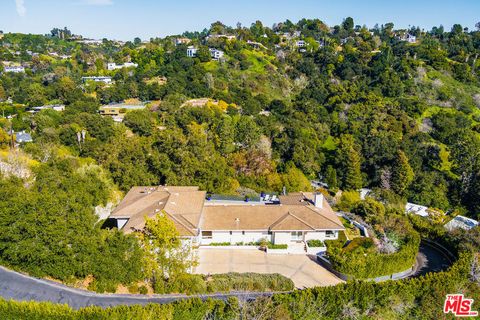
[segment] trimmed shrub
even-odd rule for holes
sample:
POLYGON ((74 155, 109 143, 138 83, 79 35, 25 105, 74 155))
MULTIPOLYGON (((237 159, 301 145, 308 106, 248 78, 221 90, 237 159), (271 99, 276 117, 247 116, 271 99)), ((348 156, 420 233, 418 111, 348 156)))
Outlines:
POLYGON ((213 242, 215 243, 210 243, 210 246, 229 246, 232 244, 229 242, 217 242, 219 243, 213 242))
POLYGON ((311 239, 313 240, 308 240, 307 243, 309 247, 323 247, 326 245, 323 242, 323 241, 315 239, 311 239))
POLYGON ((288 247, 288 245, 286 244, 278 244, 268 243, 267 247, 269 248, 267 249, 287 249, 288 247))

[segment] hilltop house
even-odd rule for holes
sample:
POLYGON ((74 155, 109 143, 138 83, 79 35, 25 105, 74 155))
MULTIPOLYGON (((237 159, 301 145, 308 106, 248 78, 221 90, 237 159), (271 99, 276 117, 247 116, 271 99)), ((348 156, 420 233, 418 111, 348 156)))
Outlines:
POLYGON ((209 48, 210 54, 212 58, 213 59, 218 61, 219 60, 224 57, 224 52, 220 50, 213 48, 209 48))
POLYGON ((26 131, 23 131, 15 133, 15 139, 17 144, 21 144, 26 143, 33 142, 33 140, 30 134, 25 132, 26 131))
POLYGON ((424 217, 428 217, 429 215, 428 211, 428 207, 412 203, 407 203, 405 207, 405 212, 411 214, 415 214, 424 217))
POLYGON ((207 41, 211 39, 218 39, 223 38, 228 40, 232 40, 236 39, 236 36, 234 35, 215 34, 214 34, 210 35, 209 35, 205 38, 207 41))
POLYGON ((133 187, 110 216, 116 227, 127 233, 144 230, 145 222, 145 217, 152 217, 161 213, 166 214, 174 223, 181 237, 199 245, 208 245, 212 243, 227 242, 232 244, 256 242, 265 239, 275 244, 294 244, 314 239, 325 240, 338 238, 338 232, 345 229, 342 224, 325 199, 322 194, 306 193, 293 193, 271 199, 267 196, 257 201, 227 200, 213 200, 197 187, 175 187, 159 186, 157 187, 133 187))
POLYGON ((104 105, 100 107, 99 108, 99 114, 103 116, 107 116, 112 117, 114 121, 118 122, 122 122, 123 120, 124 115, 128 112, 134 110, 140 110, 146 108, 145 104, 141 103, 136 104, 122 103, 112 103, 114 104, 104 105))
POLYGON ((23 73, 25 72, 25 68, 22 66, 4 66, 4 72, 15 73, 23 73))
POLYGON ((191 39, 183 37, 179 38, 176 38, 175 41, 175 45, 177 46, 183 44, 189 44, 191 41, 191 39))
POLYGON ((451 231, 458 229, 469 230, 479 226, 479 222, 473 219, 464 216, 458 215, 451 220, 443 226, 448 230, 451 231))
POLYGON ((112 82, 112 78, 107 76, 90 76, 86 77, 82 77, 82 80, 84 83, 88 81, 101 82, 105 83, 106 84, 111 84, 112 82))
POLYGON ((43 110, 47 110, 48 109, 53 110, 59 112, 61 112, 65 110, 65 105, 59 104, 55 104, 53 105, 46 105, 34 107, 31 108, 30 113, 37 113, 43 110))
POLYGON ((404 33, 398 37, 400 41, 402 41, 410 43, 416 43, 417 40, 415 35, 413 35, 409 33, 404 33))
POLYGON ((194 58, 192 57, 196 57, 198 49, 197 48, 193 46, 189 46, 187 49, 187 57, 194 58))
POLYGON ((306 42, 303 40, 300 40, 296 41, 296 46, 300 48, 302 48, 306 46, 306 42))
POLYGON ((126 63, 118 65, 115 63, 108 63, 107 65, 107 69, 111 71, 114 70, 125 68, 136 67, 134 68, 138 67, 138 64, 130 62, 126 62, 126 63))

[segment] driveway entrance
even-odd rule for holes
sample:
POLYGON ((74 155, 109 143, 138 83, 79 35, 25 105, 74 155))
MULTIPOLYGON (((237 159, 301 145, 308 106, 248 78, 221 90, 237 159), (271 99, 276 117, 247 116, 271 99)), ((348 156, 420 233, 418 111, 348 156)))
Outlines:
POLYGON ((198 248, 199 264, 194 273, 200 274, 213 274, 233 272, 246 273, 244 272, 265 273, 279 273, 291 279, 297 288, 334 285, 343 282, 338 278, 320 265, 315 261, 306 255, 268 254, 259 250, 240 249, 198 248))

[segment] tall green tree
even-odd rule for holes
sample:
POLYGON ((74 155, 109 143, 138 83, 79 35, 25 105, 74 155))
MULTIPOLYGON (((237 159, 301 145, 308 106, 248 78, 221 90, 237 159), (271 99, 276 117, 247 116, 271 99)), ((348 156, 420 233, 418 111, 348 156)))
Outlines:
POLYGON ((359 189, 363 186, 363 182, 361 170, 361 156, 355 143, 353 136, 346 134, 341 137, 340 147, 337 153, 337 161, 341 170, 342 174, 342 188, 346 190, 355 190, 359 189))
POLYGON ((392 190, 401 195, 404 195, 406 191, 412 182, 414 178, 414 173, 412 168, 409 163, 409 161, 407 157, 403 151, 399 150, 392 169, 391 186, 392 190))
POLYGON ((191 247, 183 243, 173 221, 169 218, 165 212, 161 212, 153 218, 146 218, 145 230, 141 237, 146 253, 146 271, 147 275, 153 277, 156 281, 167 280, 172 281, 188 272, 191 267, 196 265, 196 260, 192 254, 191 247))

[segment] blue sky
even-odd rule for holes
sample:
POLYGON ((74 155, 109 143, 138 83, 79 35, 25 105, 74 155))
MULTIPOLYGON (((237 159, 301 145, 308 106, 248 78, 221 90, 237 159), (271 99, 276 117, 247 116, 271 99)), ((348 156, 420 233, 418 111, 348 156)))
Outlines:
POLYGON ((317 0, 239 0, 235 1, 187 0, 176 1, 152 0, 0 0, 0 30, 7 32, 16 32, 46 34, 54 27, 69 27, 74 33, 95 38, 107 38, 123 40, 130 40, 137 36, 143 39, 181 33, 186 30, 201 30, 217 20, 234 27, 238 21, 247 26, 259 19, 270 27, 273 23, 289 19, 295 22, 302 18, 318 18, 330 25, 338 24, 347 16, 353 17, 356 24, 371 26, 392 21, 396 27, 420 26, 429 29, 433 26, 442 24, 449 29, 453 23, 459 23, 472 29, 480 18, 480 0, 459 0, 455 1, 433 0, 405 0, 401 1, 377 0, 337 0, 333 1, 317 0))

